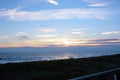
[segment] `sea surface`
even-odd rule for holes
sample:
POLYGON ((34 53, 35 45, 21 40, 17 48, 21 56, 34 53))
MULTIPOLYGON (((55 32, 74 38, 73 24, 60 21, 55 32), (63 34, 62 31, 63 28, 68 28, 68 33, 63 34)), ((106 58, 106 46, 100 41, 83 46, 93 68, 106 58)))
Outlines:
POLYGON ((22 51, 5 51, 7 52, 3 51, 0 51, 0 64, 10 63, 23 62, 37 61, 50 60, 62 59, 77 58, 91 57, 98 56, 109 55, 116 54, 120 54, 120 49, 115 49, 117 48, 113 49, 109 48, 111 49, 101 49, 103 48, 97 49, 95 49, 91 48, 93 49, 89 48, 91 49, 87 49, 79 50, 80 49, 76 50, 72 50, 68 51, 70 50, 65 51, 67 50, 63 51, 65 50, 61 51, 56 51, 58 50, 54 51, 40 51, 34 52, 36 51, 29 51, 31 52, 27 51, 28 52, 24 51, 26 52, 22 51))

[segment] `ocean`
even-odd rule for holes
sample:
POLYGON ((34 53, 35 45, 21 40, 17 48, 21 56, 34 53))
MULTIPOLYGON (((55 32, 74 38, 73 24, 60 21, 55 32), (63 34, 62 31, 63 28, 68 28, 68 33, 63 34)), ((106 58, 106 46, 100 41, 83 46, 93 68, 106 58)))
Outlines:
POLYGON ((117 48, 113 47, 115 48, 93 48, 89 47, 91 48, 79 48, 81 49, 77 48, 79 49, 74 48, 70 49, 55 49, 57 50, 51 49, 47 50, 39 49, 34 50, 34 48, 31 49, 27 48, 27 50, 19 49, 17 50, 13 48, 14 49, 0 49, 0 64, 10 63, 23 62, 39 61, 48 60, 55 60, 62 59, 77 58, 93 57, 96 56, 110 55, 115 54, 120 54, 120 50, 117 46, 117 48))

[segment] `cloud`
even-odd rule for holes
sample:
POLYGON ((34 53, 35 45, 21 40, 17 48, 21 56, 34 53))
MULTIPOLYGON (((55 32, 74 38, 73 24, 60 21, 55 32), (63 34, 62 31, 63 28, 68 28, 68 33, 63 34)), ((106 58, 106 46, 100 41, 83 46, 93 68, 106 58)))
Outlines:
POLYGON ((57 30, 50 28, 39 28, 41 29, 37 29, 37 31, 43 32, 47 33, 45 32, 55 32, 57 30))
POLYGON ((26 32, 19 32, 14 36, 16 36, 18 40, 28 40, 30 38, 28 37, 26 32))
POLYGON ((7 39, 9 37, 7 36, 0 36, 0 40, 3 39, 7 39))
POLYGON ((18 32, 18 34, 17 32, 15 36, 26 36, 28 34, 25 32, 18 32))
POLYGON ((107 31, 109 32, 104 32, 100 34, 107 35, 116 34, 120 34, 120 31, 107 31))
POLYGON ((83 32, 77 31, 72 32, 73 35, 85 36, 87 35, 83 32))
MULTIPOLYGON (((40 38, 36 39, 27 39, 26 36, 21 36, 20 40, 23 40, 20 42, 16 42, 4 43, 0 43, 3 45, 0 45, 0 47, 16 47, 20 46, 18 47, 23 46, 21 47, 25 46, 38 47, 45 47, 46 45, 46 47, 51 45, 63 47, 64 46, 94 46, 109 45, 114 45, 112 46, 117 45, 119 45, 120 47, 120 39, 80 39, 66 38, 68 37, 64 38, 66 37, 59 38, 55 38, 53 34, 53 37, 51 34, 50 37, 48 34, 48 36, 46 34, 47 38, 47 40, 45 36, 45 38, 41 38, 40 40, 40 38), (49 36, 49 37, 48 39, 48 37, 49 36)), ((38 35, 38 37, 41 37, 41 35, 38 35)))
POLYGON ((105 6, 108 4, 106 3, 98 3, 94 4, 90 4, 87 6, 92 6, 96 7, 105 6))
POLYGON ((20 40, 28 40, 30 38, 27 36, 18 36, 16 37, 20 40))
POLYGON ((96 39, 92 41, 99 42, 114 42, 119 41, 120 43, 120 39, 96 39))
POLYGON ((28 33, 24 32, 19 32, 16 34, 21 35, 26 35, 28 33))
POLYGON ((46 35, 37 35, 34 37, 40 37, 45 38, 56 37, 58 35, 54 34, 50 34, 46 35))
POLYGON ((83 31, 87 29, 85 28, 76 28, 72 29, 72 31, 83 31))
POLYGON ((93 46, 106 45, 120 45, 120 39, 69 39, 67 43, 69 42, 69 45, 80 46, 93 46))
POLYGON ((72 29, 72 33, 73 35, 86 36, 86 35, 83 31, 87 29, 85 28, 75 28, 77 29, 72 29))
POLYGON ((47 0, 48 3, 49 1, 49 3, 54 5, 58 5, 58 2, 55 0, 47 0))
POLYGON ((88 6, 99 7, 103 7, 108 5, 112 3, 111 2, 110 0, 109 1, 105 0, 82 0, 87 3, 88 6))
POLYGON ((55 0, 35 0, 37 1, 33 0, 23 0, 19 2, 18 7, 21 8, 25 8, 29 7, 33 6, 31 7, 38 5, 40 5, 45 2, 46 3, 54 5, 59 5, 57 1, 55 0))
POLYGON ((0 10, 0 18, 6 18, 10 20, 20 21, 29 20, 59 20, 63 19, 61 20, 68 19, 75 19, 73 18, 82 19, 99 19, 103 20, 107 18, 108 14, 108 12, 106 10, 97 8, 91 9, 93 8, 85 9, 81 9, 77 8, 79 9, 59 9, 47 10, 35 11, 37 12, 33 11, 35 12, 31 11, 24 11, 17 9, 16 9, 0 10))
POLYGON ((91 42, 96 43, 100 43, 102 45, 120 45, 120 39, 94 39, 96 40, 91 40, 91 42))
POLYGON ((77 32, 72 32, 72 34, 83 34, 83 32, 79 32, 75 31, 77 32))
POLYGON ((68 45, 75 46, 94 46, 107 45, 120 45, 120 39, 68 39, 70 40, 64 41, 64 43, 67 42, 66 44, 68 45), (70 44, 67 44, 68 43, 70 44))

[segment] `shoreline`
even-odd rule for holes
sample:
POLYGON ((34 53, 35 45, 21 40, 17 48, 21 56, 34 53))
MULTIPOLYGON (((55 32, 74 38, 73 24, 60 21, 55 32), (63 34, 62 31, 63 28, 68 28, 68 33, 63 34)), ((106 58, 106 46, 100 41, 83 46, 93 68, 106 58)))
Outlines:
POLYGON ((115 53, 115 54, 105 54, 105 55, 88 56, 88 57, 86 56, 86 57, 69 57, 69 58, 62 59, 61 57, 60 59, 48 59, 46 58, 46 59, 37 59, 36 60, 31 58, 29 59, 29 58, 26 57, 26 58, 23 59, 17 59, 17 58, 3 58, 4 59, 0 58, 0 64, 7 64, 8 63, 38 62, 38 61, 55 61, 55 60, 67 60, 67 59, 81 59, 81 58, 91 58, 91 57, 103 57, 103 56, 112 56, 112 55, 117 55, 117 54, 120 54, 120 53, 115 53), (2 62, 2 60, 4 61, 2 62), (30 59, 31 59, 31 60, 30 59))

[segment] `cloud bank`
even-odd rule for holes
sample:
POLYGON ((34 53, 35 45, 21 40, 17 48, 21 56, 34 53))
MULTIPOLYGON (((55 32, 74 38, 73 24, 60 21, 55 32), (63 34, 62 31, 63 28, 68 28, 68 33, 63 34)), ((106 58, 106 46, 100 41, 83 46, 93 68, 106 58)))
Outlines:
POLYGON ((116 34, 120 34, 120 31, 107 31, 109 32, 104 32, 101 34, 106 35, 116 34))
POLYGON ((111 4, 111 0, 107 1, 108 0, 82 0, 87 3, 88 6, 95 7, 100 7, 109 6, 107 5, 111 4))
POLYGON ((3 9, 5 10, 1 9, 0 12, 0 18, 5 18, 6 20, 6 18, 10 20, 20 21, 31 20, 57 20, 72 19, 76 18, 79 19, 98 19, 105 20, 103 19, 107 18, 108 13, 104 10, 102 9, 97 8, 91 9, 93 8, 85 9, 81 9, 77 8, 79 9, 61 9, 47 10, 43 10, 34 12, 30 11, 24 11, 17 9, 7 9, 9 10, 3 9))

